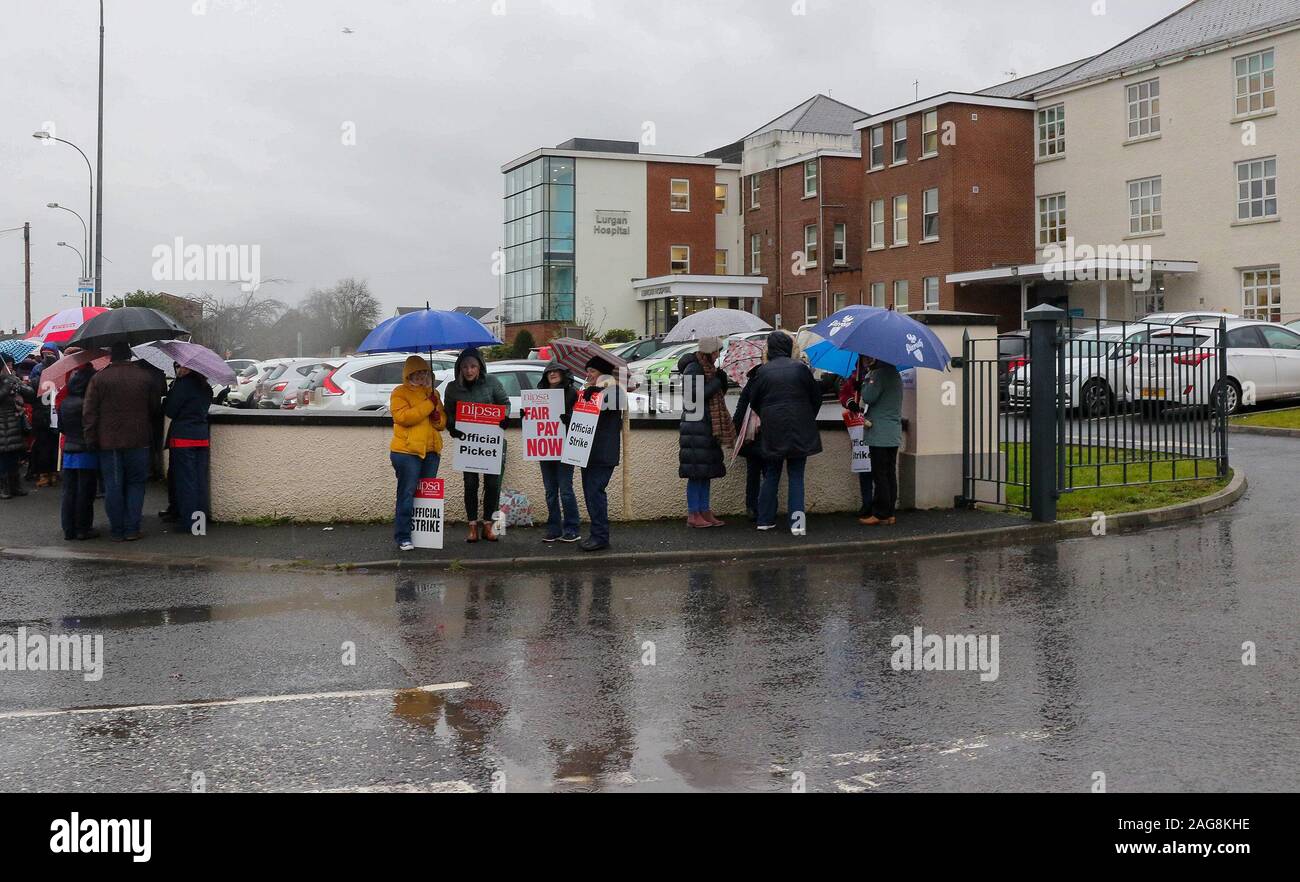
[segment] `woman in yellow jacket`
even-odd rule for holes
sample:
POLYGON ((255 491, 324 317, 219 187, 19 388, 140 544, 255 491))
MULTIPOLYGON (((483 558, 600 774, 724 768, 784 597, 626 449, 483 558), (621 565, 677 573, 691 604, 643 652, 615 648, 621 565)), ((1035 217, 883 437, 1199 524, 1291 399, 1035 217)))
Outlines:
POLYGON ((403 384, 395 388, 390 397, 390 409, 393 421, 393 437, 390 447, 390 458, 397 480, 394 538, 400 551, 411 551, 414 547, 411 536, 415 494, 420 480, 433 478, 437 476, 442 446, 441 431, 447 426, 445 409, 433 385, 433 376, 428 362, 420 356, 412 355, 406 359, 403 369, 403 384))

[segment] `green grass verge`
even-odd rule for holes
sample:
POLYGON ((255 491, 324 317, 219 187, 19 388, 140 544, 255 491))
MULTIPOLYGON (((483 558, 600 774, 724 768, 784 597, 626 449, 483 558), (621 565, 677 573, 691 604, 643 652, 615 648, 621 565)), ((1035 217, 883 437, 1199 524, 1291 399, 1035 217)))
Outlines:
POLYGON ((1233 418, 1230 423, 1237 425, 1292 429, 1300 430, 1300 408, 1290 408, 1281 410, 1261 412, 1233 418))
MULTIPOLYGON (((1161 454, 1145 451, 1073 445, 1068 448, 1068 464, 1078 466, 1067 471, 1074 490, 1062 494, 1058 501, 1058 520, 1088 517, 1100 510, 1109 515, 1163 507, 1212 495, 1227 486, 1232 477, 1215 477, 1216 465, 1213 460, 1181 460, 1173 462, 1150 462, 1161 454)), ((1028 472, 1029 452, 1027 444, 1003 444, 1002 449, 1005 454, 1009 480, 1019 483, 1028 472)), ((1014 483, 1005 488, 1008 504, 1023 504, 1025 490, 1014 483)))

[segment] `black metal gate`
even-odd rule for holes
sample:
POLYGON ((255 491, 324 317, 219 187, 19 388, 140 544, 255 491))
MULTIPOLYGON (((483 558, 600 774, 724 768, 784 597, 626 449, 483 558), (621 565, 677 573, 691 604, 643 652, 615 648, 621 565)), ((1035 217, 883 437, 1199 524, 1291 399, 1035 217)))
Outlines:
POLYGON ((1030 332, 983 339, 963 338, 963 492, 958 504, 980 503, 1033 510, 1036 518, 1054 519, 1056 497, 1077 490, 1227 476, 1228 470, 1227 417, 1246 394, 1227 373, 1226 327, 1224 321, 1174 325, 1068 317, 1053 307, 1031 309, 1030 332))

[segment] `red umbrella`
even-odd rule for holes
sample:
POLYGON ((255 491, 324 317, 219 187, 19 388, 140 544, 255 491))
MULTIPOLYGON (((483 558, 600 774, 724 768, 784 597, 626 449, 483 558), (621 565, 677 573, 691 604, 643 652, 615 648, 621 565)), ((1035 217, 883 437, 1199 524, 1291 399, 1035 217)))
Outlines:
POLYGON ((752 368, 762 363, 766 349, 765 343, 749 340, 734 341, 729 345, 724 355, 722 367, 726 375, 739 386, 743 387, 748 381, 748 374, 752 368))
POLYGON ((43 370, 40 377, 40 383, 43 390, 47 383, 52 383, 57 391, 61 392, 65 387, 71 374, 86 364, 91 363, 97 371, 106 367, 110 361, 110 354, 102 349, 89 349, 66 355, 43 370))
POLYGON ((95 316, 110 311, 105 307, 77 307, 62 310, 44 318, 32 329, 24 339, 41 345, 45 343, 67 343, 82 324, 95 316))
POLYGON ((610 364, 616 371, 626 368, 628 364, 625 360, 614 355, 609 351, 590 341, 579 340, 574 338, 558 338, 550 342, 554 355, 554 359, 571 372, 584 377, 587 363, 594 357, 598 357, 610 364))

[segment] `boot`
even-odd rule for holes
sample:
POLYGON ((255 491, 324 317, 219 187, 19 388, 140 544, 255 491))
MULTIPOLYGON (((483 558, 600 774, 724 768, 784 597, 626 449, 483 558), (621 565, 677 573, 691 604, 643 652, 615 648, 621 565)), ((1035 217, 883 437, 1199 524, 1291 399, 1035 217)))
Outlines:
POLYGON ((10 471, 8 478, 10 494, 15 497, 22 497, 29 494, 22 488, 22 479, 18 470, 10 471))
POLYGON ((5 475, 0 475, 0 500, 7 500, 12 498, 12 494, 10 490, 10 481, 9 477, 6 473, 5 475))
POLYGON ((498 542, 498 537, 491 521, 486 521, 483 525, 482 530, 483 538, 490 542, 498 542))
POLYGON ((466 541, 469 543, 475 543, 479 541, 479 535, 478 522, 474 521, 470 521, 468 525, 468 533, 466 541))

